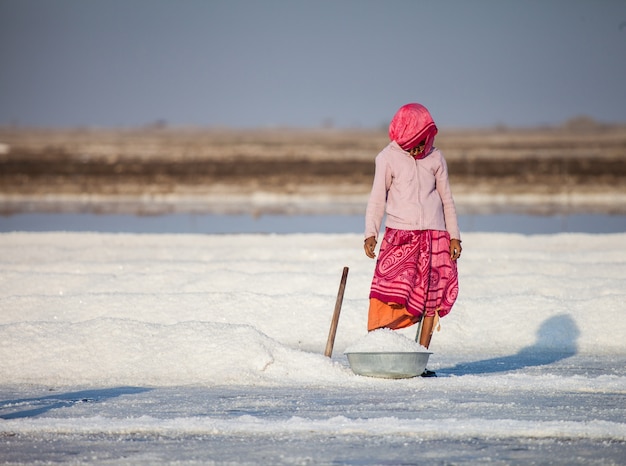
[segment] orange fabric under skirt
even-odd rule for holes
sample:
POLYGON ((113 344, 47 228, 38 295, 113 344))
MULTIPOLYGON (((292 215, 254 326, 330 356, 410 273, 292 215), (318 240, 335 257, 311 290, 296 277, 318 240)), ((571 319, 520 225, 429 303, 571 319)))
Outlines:
POLYGON ((380 328, 399 329, 408 327, 415 324, 419 321, 419 316, 414 316, 408 313, 405 307, 397 305, 392 306, 375 298, 371 298, 370 301, 368 317, 368 331, 372 331, 380 328))

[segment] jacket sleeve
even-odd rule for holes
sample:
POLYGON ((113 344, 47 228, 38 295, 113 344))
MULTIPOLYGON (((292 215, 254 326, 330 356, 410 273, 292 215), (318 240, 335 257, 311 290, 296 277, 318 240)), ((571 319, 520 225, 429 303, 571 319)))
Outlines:
POLYGON ((456 239, 461 240, 461 238, 456 209, 449 182, 447 164, 443 154, 441 154, 441 164, 436 175, 436 188, 442 201, 443 206, 444 220, 446 225, 446 229, 452 239, 456 239))
POLYGON ((377 240, 385 210, 387 197, 387 193, 392 181, 391 171, 385 158, 380 154, 376 157, 375 164, 375 173, 373 183, 366 210, 365 221, 365 239, 374 236, 377 240))

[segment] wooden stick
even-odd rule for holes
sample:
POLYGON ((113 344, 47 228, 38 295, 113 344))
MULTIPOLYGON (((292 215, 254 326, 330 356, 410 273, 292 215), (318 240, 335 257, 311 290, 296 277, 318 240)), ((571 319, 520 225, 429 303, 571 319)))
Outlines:
POLYGON ((349 268, 344 266, 342 276, 339 288, 336 302, 326 347, 325 352, 325 357, 331 357, 334 345, 337 327, 345 289, 346 285, 348 272, 349 268))
POLYGON ((420 342, 422 327, 423 329, 423 323, 425 316, 425 311, 424 311, 421 317, 417 328, 417 332, 415 337, 415 341, 419 343, 420 342))

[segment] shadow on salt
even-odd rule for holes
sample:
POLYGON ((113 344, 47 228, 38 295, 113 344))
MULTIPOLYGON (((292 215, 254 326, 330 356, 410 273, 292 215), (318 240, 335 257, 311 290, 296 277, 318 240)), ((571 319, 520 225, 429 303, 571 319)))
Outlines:
POLYGON ((438 371, 441 375, 471 375, 514 371, 531 367, 548 365, 576 355, 578 351, 577 339, 580 335, 580 331, 573 318, 565 313, 549 318, 543 322, 537 332, 537 337, 535 343, 522 349, 515 354, 507 356, 486 359, 477 361, 460 363, 450 368, 443 368, 438 371))
POLYGON ((152 390, 150 388, 136 387, 118 387, 110 388, 56 393, 40 397, 0 401, 0 410, 9 412, 0 414, 0 419, 6 420, 33 417, 43 414, 54 409, 67 408, 77 404, 86 403, 98 403, 107 401, 107 400, 125 395, 132 395, 152 390))

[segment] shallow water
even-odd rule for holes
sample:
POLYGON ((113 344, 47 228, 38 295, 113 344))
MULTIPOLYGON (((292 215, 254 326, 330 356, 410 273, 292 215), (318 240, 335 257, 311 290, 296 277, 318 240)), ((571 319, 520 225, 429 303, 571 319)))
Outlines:
MULTIPOLYGON (((256 216, 248 214, 205 214, 175 213, 158 215, 106 214, 82 213, 20 213, 0 217, 0 232, 23 231, 39 232, 54 231, 125 233, 185 233, 208 234, 257 233, 360 233, 363 229, 363 215, 299 215, 271 214, 256 216)), ((538 215, 514 213, 508 214, 474 214, 460 215, 459 221, 462 232, 496 232, 530 234, 550 234, 568 232, 593 233, 601 234, 626 232, 626 215, 590 214, 538 215)))

